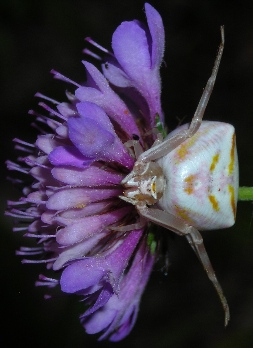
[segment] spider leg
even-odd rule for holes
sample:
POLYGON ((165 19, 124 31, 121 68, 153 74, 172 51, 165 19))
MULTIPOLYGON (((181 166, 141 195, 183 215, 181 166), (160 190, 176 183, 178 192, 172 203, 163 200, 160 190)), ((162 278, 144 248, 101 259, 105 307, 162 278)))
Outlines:
POLYGON ((214 86, 218 71, 222 56, 224 47, 225 40, 224 33, 224 28, 225 27, 221 26, 221 41, 216 58, 212 72, 211 76, 208 80, 205 88, 202 95, 188 130, 188 136, 190 137, 194 134, 195 134, 201 124, 205 110, 211 95, 214 86))
MULTIPOLYGON (((131 150, 132 147, 133 149, 133 154, 136 159, 138 159, 140 155, 144 152, 140 143, 138 140, 129 140, 125 142, 124 145, 128 150, 129 148, 129 153, 131 150)), ((162 143, 163 139, 162 134, 157 131, 156 137, 157 137, 152 146, 152 147, 157 146, 157 145, 162 143)))
POLYGON ((207 82, 196 110, 188 129, 180 131, 174 135, 170 137, 170 136, 164 141, 144 152, 139 156, 138 161, 144 162, 153 161, 164 156, 180 145, 184 141, 188 138, 193 136, 196 133, 200 126, 209 100, 214 86, 217 75, 223 52, 225 39, 224 38, 224 28, 222 25, 221 30, 221 41, 215 61, 211 76, 210 77, 207 82))
POLYGON ((127 225, 119 226, 110 226, 109 229, 113 231, 122 232, 126 232, 143 228, 145 227, 147 223, 145 219, 143 219, 140 215, 140 219, 135 223, 127 225))
POLYGON ((225 314, 225 326, 227 326, 230 316, 228 304, 220 284, 219 283, 212 266, 204 245, 203 240, 199 231, 193 227, 187 224, 182 220, 167 212, 159 209, 150 208, 143 204, 136 206, 138 211, 143 217, 172 231, 181 236, 185 236, 202 264, 218 295, 222 304, 225 314))
POLYGON ((161 133, 157 133, 156 135, 157 137, 153 144, 152 143, 152 147, 156 146, 162 143, 163 141, 163 137, 161 133))
POLYGON ((125 147, 129 148, 129 149, 133 147, 134 155, 136 159, 143 153, 143 150, 139 142, 140 141, 134 140, 129 140, 124 143, 125 147))
POLYGON ((226 327, 230 319, 230 314, 228 304, 221 287, 216 276, 213 268, 207 253, 204 245, 203 240, 199 231, 192 227, 192 230, 186 237, 203 266, 205 270, 215 289, 216 290, 221 302, 225 313, 225 325, 226 327))

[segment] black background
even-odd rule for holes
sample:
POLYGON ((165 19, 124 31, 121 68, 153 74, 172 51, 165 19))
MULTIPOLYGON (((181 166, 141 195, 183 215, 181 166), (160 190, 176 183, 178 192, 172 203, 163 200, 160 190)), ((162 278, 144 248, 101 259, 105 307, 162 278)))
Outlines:
MULTIPOLYGON (((15 256, 15 250, 26 243, 19 234, 11 233, 12 221, 5 217, 1 219, 0 259, 1 263, 1 305, 0 346, 4 347, 103 347, 117 346, 121 348, 128 347, 186 347, 245 348, 253 346, 253 204, 240 202, 238 206, 238 217, 234 228, 203 233, 207 250, 230 305, 231 322, 225 330, 223 324, 223 312, 217 296, 197 259, 184 238, 175 237, 169 239, 170 268, 167 277, 157 268, 153 273, 142 300, 138 320, 131 334, 124 340, 116 344, 96 341, 96 336, 87 336, 79 323, 78 316, 83 310, 83 305, 74 297, 66 297, 58 293, 55 298, 47 301, 43 299, 44 290, 33 286, 38 274, 44 272, 44 267, 36 265, 21 265, 20 258, 15 256)), ((1 144, 1 209, 3 213, 7 198, 16 199, 19 194, 5 179, 7 172, 3 162, 9 158, 14 160, 16 156, 11 140, 15 137, 34 141, 35 131, 29 126, 33 117, 26 115, 29 109, 36 108, 37 100, 32 96, 38 91, 58 100, 64 100, 64 90, 72 87, 53 79, 49 71, 54 68, 74 80, 80 82, 86 80, 81 60, 85 58, 81 51, 85 46, 84 37, 90 36, 104 46, 110 48, 111 34, 123 20, 145 19, 141 0, 115 1, 98 0, 88 1, 10 0, 0 2, 0 18, 1 144)), ((225 24, 225 50, 214 91, 205 115, 205 119, 229 122, 236 127, 240 169, 240 185, 253 185, 253 28, 253 1, 183 0, 151 1, 161 14, 164 21, 166 37, 165 65, 162 69, 163 89, 163 107, 169 128, 173 129, 180 120, 190 121, 213 65, 220 39, 219 25, 225 24)))

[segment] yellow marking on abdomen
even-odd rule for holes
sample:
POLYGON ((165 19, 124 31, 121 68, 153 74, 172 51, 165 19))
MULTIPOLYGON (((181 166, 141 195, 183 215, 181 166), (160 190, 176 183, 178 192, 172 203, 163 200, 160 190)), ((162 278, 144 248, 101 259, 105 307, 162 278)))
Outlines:
POLYGON ((186 183, 186 187, 184 189, 185 192, 190 195, 191 194, 193 193, 194 189, 194 180, 196 179, 196 175, 190 175, 184 179, 185 183, 186 183))
POLYGON ((215 168, 219 160, 220 155, 218 154, 217 154, 213 156, 212 162, 210 166, 210 171, 214 171, 215 168))
POLYGON ((187 211, 187 210, 181 208, 177 206, 176 205, 175 209, 177 216, 181 218, 184 221, 190 225, 193 225, 194 223, 194 222, 190 217, 188 212, 187 211))
POLYGON ((197 139, 196 135, 188 139, 179 146, 178 145, 177 154, 178 156, 180 161, 184 159, 187 155, 189 151, 189 148, 194 144, 197 139))
POLYGON ((235 143, 235 134, 233 134, 232 143, 231 149, 230 152, 230 162, 228 168, 228 172, 230 176, 233 172, 234 168, 234 159, 235 143))
POLYGON ((228 185, 228 190, 230 194, 230 202, 234 217, 236 216, 236 211, 235 196, 234 187, 232 185, 228 185))
POLYGON ((219 207, 218 201, 216 200, 215 196, 211 195, 208 196, 210 203, 211 203, 213 208, 215 211, 219 211, 220 208, 219 207))

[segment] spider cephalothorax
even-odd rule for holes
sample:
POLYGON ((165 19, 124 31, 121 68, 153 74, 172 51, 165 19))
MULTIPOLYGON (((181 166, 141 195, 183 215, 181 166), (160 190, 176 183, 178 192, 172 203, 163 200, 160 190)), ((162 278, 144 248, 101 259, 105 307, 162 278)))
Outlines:
POLYGON ((130 203, 137 205, 141 202, 143 202, 148 205, 152 205, 156 203, 162 196, 164 191, 165 185, 165 180, 162 168, 158 164, 154 162, 142 163, 137 162, 133 170, 129 175, 125 177, 122 183, 126 189, 124 192, 124 196, 121 198, 130 203))

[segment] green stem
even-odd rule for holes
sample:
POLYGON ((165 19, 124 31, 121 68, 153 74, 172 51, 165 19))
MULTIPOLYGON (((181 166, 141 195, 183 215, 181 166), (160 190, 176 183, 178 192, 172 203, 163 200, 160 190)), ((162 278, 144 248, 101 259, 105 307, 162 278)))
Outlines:
POLYGON ((238 198, 239 201, 253 201, 253 187, 239 187, 238 198))

